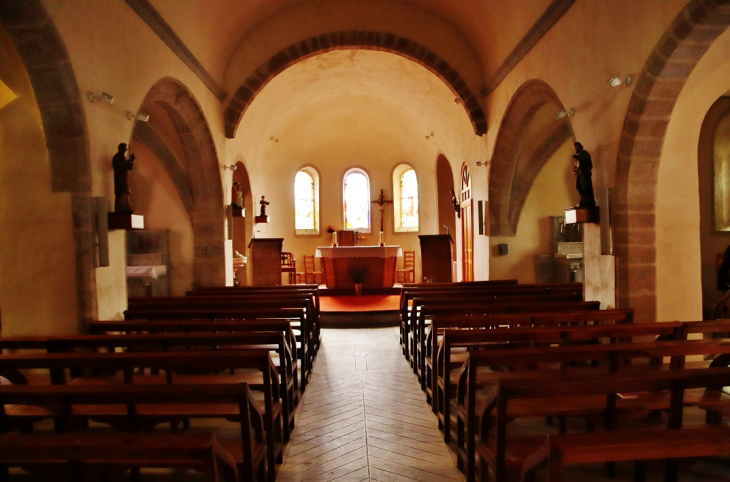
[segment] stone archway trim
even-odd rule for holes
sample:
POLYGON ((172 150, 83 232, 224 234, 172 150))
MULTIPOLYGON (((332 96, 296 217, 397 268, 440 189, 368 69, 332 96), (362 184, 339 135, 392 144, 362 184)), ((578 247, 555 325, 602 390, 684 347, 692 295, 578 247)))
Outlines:
POLYGON ((28 73, 40 113, 50 163, 52 190, 56 192, 67 192, 71 194, 73 231, 76 261, 77 305, 81 333, 85 328, 85 321, 97 318, 97 303, 95 269, 96 265, 93 199, 91 193, 91 167, 85 118, 80 92, 66 47, 52 20, 40 0, 0 1, 0 22, 12 41, 28 73))
POLYGON ((660 159, 666 133, 673 109, 686 81, 701 58, 717 37, 730 26, 730 0, 691 0, 671 24, 649 57, 640 74, 628 108, 619 145, 616 174, 614 230, 615 240, 615 252, 618 258, 618 277, 617 282, 619 306, 634 308, 636 321, 656 321, 657 309, 656 286, 656 233, 655 229, 656 195, 660 159))
POLYGON ((274 55, 247 78, 235 93, 224 113, 225 133, 227 138, 233 138, 243 115, 256 96, 270 80, 290 66, 305 59, 334 50, 349 49, 379 50, 396 54, 413 61, 426 68, 444 81, 461 101, 462 105, 465 109, 476 134, 483 135, 487 129, 486 117, 478 100, 458 73, 449 64, 427 48, 406 38, 388 33, 360 31, 346 31, 315 36, 289 46, 274 55))

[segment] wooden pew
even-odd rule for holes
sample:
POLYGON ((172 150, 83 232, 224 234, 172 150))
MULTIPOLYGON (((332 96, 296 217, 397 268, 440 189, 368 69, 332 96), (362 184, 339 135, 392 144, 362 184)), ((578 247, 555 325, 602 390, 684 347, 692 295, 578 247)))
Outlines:
POLYGON ((124 321, 87 321, 87 329, 92 334, 128 333, 148 333, 152 334, 171 333, 233 333, 257 331, 271 331, 283 333, 292 353, 292 371, 294 376, 299 371, 301 381, 298 386, 299 390, 303 391, 311 374, 307 360, 307 345, 300 341, 298 346, 297 339, 289 321, 285 319, 257 319, 253 320, 233 321, 195 321, 189 320, 173 321, 169 320, 153 321, 140 320, 124 321))
POLYGON ((557 312, 599 310, 601 302, 593 301, 577 301, 573 302, 553 301, 529 302, 522 299, 487 301, 482 303, 460 304, 449 302, 443 304, 440 300, 433 303, 426 300, 419 301, 420 307, 416 324, 412 334, 413 342, 413 358, 412 363, 414 371, 419 377, 422 389, 425 389, 426 380, 425 371, 426 338, 425 333, 428 320, 437 315, 481 316, 499 314, 533 312, 557 312))
MULTIPOLYGON (((604 414, 607 431, 616 431, 618 414, 623 411, 658 407, 656 400, 662 400, 661 406, 669 411, 667 430, 679 430, 683 423, 683 407, 696 405, 693 393, 702 393, 709 403, 719 406, 730 404, 730 397, 722 397, 721 387, 730 383, 730 368, 722 368, 660 371, 640 373, 618 373, 604 376, 599 379, 572 378, 544 383, 538 379, 528 380, 500 380, 488 396, 479 427, 481 440, 477 448, 482 473, 481 480, 487 480, 489 467, 493 469, 496 480, 506 481, 519 479, 521 473, 531 474, 540 462, 537 457, 530 457, 529 467, 522 467, 525 456, 541 446, 547 437, 508 437, 507 424, 510 419, 536 416, 581 414, 585 413, 604 414), (636 400, 623 400, 617 394, 629 392, 641 394, 636 400)), ((587 440, 594 436, 593 453, 603 451, 603 461, 615 461, 623 450, 619 443, 613 446, 614 439, 603 432, 580 434, 587 440), (601 439, 605 443, 598 448, 601 439)), ((625 439, 631 435, 617 430, 614 435, 617 440, 625 439)), ((642 448, 633 457, 640 460, 642 448)), ((725 455, 730 447, 725 445, 725 455)), ((692 452, 686 448, 685 454, 692 452)))
MULTIPOLYGON (((211 312, 240 311, 275 310, 286 312, 286 316, 292 318, 296 316, 302 325, 302 331, 306 329, 310 355, 314 358, 319 342, 315 338, 319 332, 319 321, 313 309, 313 303, 311 299, 303 297, 256 297, 244 300, 238 297, 226 296, 210 298, 211 297, 158 297, 142 298, 143 301, 130 301, 129 307, 125 312, 125 319, 149 319, 153 316, 159 317, 159 312, 172 312, 184 310, 207 310, 211 312), (293 310, 298 310, 296 315, 288 313, 293 310)), ((266 317, 283 317, 272 314, 266 317)))
POLYGON ((534 295, 550 295, 573 296, 578 300, 582 300, 582 284, 578 283, 558 284, 533 284, 519 285, 512 283, 495 283, 490 285, 454 283, 434 289, 434 285, 418 288, 404 288, 401 295, 401 306, 400 310, 401 322, 401 341, 404 345, 404 355, 409 360, 408 334, 413 328, 418 315, 418 307, 414 305, 413 299, 418 297, 434 299, 438 298, 463 297, 479 298, 483 296, 504 296, 508 297, 534 295))
POLYGON ((208 320, 212 321, 235 320, 242 322, 249 323, 258 319, 266 320, 271 319, 282 319, 292 322, 292 328, 299 327, 301 335, 301 344, 303 364, 303 368, 308 374, 315 358, 312 349, 313 343, 306 319, 305 310, 300 308, 282 309, 273 308, 233 309, 222 309, 189 308, 185 309, 148 310, 138 309, 133 312, 125 311, 125 320, 163 320, 186 320, 199 321, 208 320), (293 323, 292 320, 299 320, 293 323))
POLYGON ((564 344, 593 342, 599 338, 610 338, 615 341, 648 336, 666 339, 682 339, 682 323, 675 323, 645 323, 637 325, 629 324, 584 326, 556 326, 483 329, 466 330, 462 329, 445 329, 443 335, 443 341, 438 352, 437 369, 433 371, 432 382, 436 392, 432 398, 432 408, 439 420, 439 428, 443 429, 445 442, 450 442, 451 414, 451 399, 455 392, 456 385, 452 381, 452 368, 458 363, 451 361, 452 348, 474 348, 486 347, 492 349, 504 348, 515 344, 530 345, 535 343, 544 344, 564 344))
MULTIPOLYGON (((541 449, 528 457, 524 462, 520 479, 525 482, 534 480, 534 473, 540 465, 547 465, 547 482, 561 482, 564 467, 572 465, 606 462, 637 461, 725 456, 730 455, 730 427, 706 426, 708 425, 674 430, 635 430, 549 435, 541 449)), ((668 464, 665 475, 665 481, 677 480, 674 467, 668 464)), ((635 480, 644 481, 643 464, 636 464, 635 480)))
MULTIPOLYGON (((673 357, 668 368, 679 369, 684 367, 685 357, 693 355, 714 355, 730 353, 730 340, 680 340, 676 341, 666 341, 568 346, 517 348, 473 351, 469 353, 460 373, 457 388, 457 455, 460 467, 466 465, 468 482, 474 479, 474 466, 475 428, 478 422, 477 414, 483 412, 482 407, 477 407, 476 392, 477 387, 490 386, 506 379, 546 380, 552 382, 568 376, 580 376, 587 381, 598 376, 602 379, 606 374, 618 372, 638 372, 644 374, 662 370, 654 365, 627 365, 626 362, 635 359, 649 359, 655 362, 665 357, 673 357), (579 362, 603 362, 604 366, 588 368, 575 368, 576 374, 571 374, 570 365, 579 362), (516 368, 525 367, 531 368, 514 371, 486 372, 480 371, 493 366, 503 366, 516 368), (560 369, 533 369, 539 364, 560 364, 560 369)), ((662 399, 654 409, 662 409, 667 401, 662 399)))
POLYGON ((76 430, 78 420, 87 416, 88 412, 120 422, 111 426, 126 426, 130 431, 146 425, 145 420, 151 416, 183 414, 187 417, 198 415, 202 417, 233 418, 239 422, 240 439, 216 439, 212 434, 198 433, 165 434, 161 433, 16 433, 0 435, 0 466, 40 467, 57 464, 61 460, 69 462, 70 480, 80 480, 82 466, 99 464, 105 467, 183 467, 204 470, 205 480, 218 481, 218 472, 225 473, 227 480, 253 481, 257 476, 259 481, 265 480, 265 451, 263 418, 246 384, 231 385, 139 386, 0 386, 0 406, 15 405, 8 413, 0 409, 0 427, 8 425, 11 418, 27 418, 30 412, 33 418, 55 418, 60 431, 76 430))
MULTIPOLYGON (((263 394, 263 400, 257 400, 258 408, 263 408, 264 428, 266 433, 267 460, 271 474, 275 473, 275 465, 277 458, 281 460, 282 424, 281 393, 277 368, 273 363, 267 350, 237 350, 231 351, 155 352, 147 353, 66 353, 6 355, 0 356, 0 374, 25 370, 48 370, 53 384, 62 385, 67 383, 67 370, 83 370, 92 367, 96 370, 123 372, 123 383, 132 384, 136 383, 178 385, 185 382, 186 375, 178 375, 175 370, 202 370, 219 371, 243 369, 258 370, 262 381, 248 386, 263 394), (162 381, 159 376, 139 375, 141 368, 165 370, 166 374, 162 381)), ((86 377, 72 379, 73 384, 94 384, 103 383, 107 385, 122 386, 104 377, 101 381, 86 377)), ((210 375, 211 384, 226 383, 220 378, 215 380, 211 377, 223 377, 227 375, 210 375)), ((178 413, 174 417, 166 416, 175 420, 185 416, 178 413)), ((234 383, 239 382, 241 378, 234 378, 234 383)), ((193 379, 199 384, 199 378, 193 379)))
MULTIPOLYGON (((590 311, 526 313, 467 316, 461 315, 436 315, 431 317, 430 330, 426 333, 424 363, 427 396, 433 404, 432 391, 436 386, 437 372, 433 366, 434 355, 438 353, 440 344, 442 330, 449 328, 454 329, 478 329, 504 327, 524 327, 585 324, 600 325, 629 324, 633 323, 633 310, 588 310, 590 311)), ((449 352, 445 359, 452 362, 449 352)), ((443 369, 440 365, 439 372, 443 374, 443 369)))
POLYGON ((85 349, 97 352, 104 350, 111 352, 121 349, 138 352, 143 351, 166 351, 200 349, 254 349, 258 348, 270 350, 278 355, 279 364, 280 384, 286 395, 282 397, 282 409, 284 418, 287 422, 284 426, 284 440, 289 441, 290 432, 294 427, 294 407, 298 400, 298 395, 295 391, 296 374, 293 370, 293 358, 290 345, 281 331, 273 331, 265 332, 252 331, 228 333, 179 333, 112 335, 87 335, 44 337, 0 337, 0 354, 5 350, 33 350, 42 349, 49 353, 67 353, 85 349))

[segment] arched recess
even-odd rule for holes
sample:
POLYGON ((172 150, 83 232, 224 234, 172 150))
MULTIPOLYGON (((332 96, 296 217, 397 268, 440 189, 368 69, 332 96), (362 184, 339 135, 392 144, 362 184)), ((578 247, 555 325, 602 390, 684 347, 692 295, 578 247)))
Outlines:
POLYGON ((633 307, 637 321, 655 321, 657 317, 656 270, 656 197, 659 163, 667 129, 674 107, 685 83, 700 59, 718 36, 730 26, 730 0, 691 0, 671 24, 649 57, 640 74, 630 101, 621 136, 616 169, 614 218, 615 254, 618 259, 618 289, 619 307, 633 307))
POLYGON ((91 185, 91 167, 85 116, 79 89, 66 47, 51 18, 40 0, 26 0, 22 2, 16 1, 0 2, 0 23, 13 43, 28 73, 40 112, 43 129, 51 170, 51 185, 53 192, 67 192, 71 194, 73 231, 75 250, 75 272, 78 314, 80 322, 79 329, 83 332, 85 321, 97 318, 95 235, 93 228, 93 216, 91 185))
MULTIPOLYGON (((236 169, 233 174, 233 180, 239 184, 241 189, 241 195, 243 199, 243 207, 246 215, 242 218, 233 218, 233 253, 235 259, 239 254, 246 257, 248 246, 254 232, 254 227, 253 218, 257 214, 254 210, 253 200, 250 181, 248 172, 243 162, 240 161, 236 162, 236 169)), ((237 278, 240 285, 249 285, 251 280, 250 275, 250 262, 246 263, 245 268, 235 268, 238 263, 234 260, 235 278, 237 278)), ((231 198, 235 203, 237 195, 235 195, 231 198)))
POLYGON ((515 92, 507 107, 497 135, 489 179, 490 236, 515 236, 522 209, 535 179, 544 165, 560 147, 569 139, 575 139, 568 115, 558 122, 554 128, 544 134, 544 138, 530 154, 529 162, 519 163, 526 143, 527 133, 537 113, 545 106, 549 104, 554 106, 556 112, 564 109, 555 92, 543 81, 535 79, 526 82, 515 92))
POLYGON ((239 124, 245 112, 256 96, 270 80, 293 64, 311 57, 334 50, 356 49, 385 51, 404 57, 421 65, 443 80, 450 88, 463 106, 477 135, 486 134, 487 127, 486 118, 478 100, 458 73, 447 62, 425 47, 406 38, 388 33, 360 31, 348 31, 325 34, 310 38, 289 46, 273 56, 246 79, 238 89, 225 110, 224 117, 226 138, 234 138, 239 124))
MULTIPOLYGON (((225 266, 224 229, 225 215, 223 207, 224 200, 218 159, 214 141, 201 108, 189 90, 175 79, 166 78, 157 82, 149 91, 142 104, 141 109, 152 103, 162 108, 172 121, 185 155, 176 165, 172 163, 164 163, 180 194, 184 204, 188 208, 193 229, 194 240, 193 287, 220 286, 225 283, 225 266)), ((133 131, 137 137, 145 133, 145 128, 138 125, 141 121, 136 121, 133 131)))

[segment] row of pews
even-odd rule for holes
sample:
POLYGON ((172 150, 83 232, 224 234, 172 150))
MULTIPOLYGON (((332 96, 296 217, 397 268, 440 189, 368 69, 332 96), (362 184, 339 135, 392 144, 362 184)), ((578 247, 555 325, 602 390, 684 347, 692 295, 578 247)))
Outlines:
POLYGON ((0 480, 9 480, 10 468, 18 467, 45 475, 45 480, 83 480, 91 474, 103 476, 128 470, 135 481, 145 467, 201 470, 206 481, 273 481, 294 424, 294 411, 306 386, 320 344, 319 297, 316 284, 270 288, 244 287, 196 290, 181 297, 130 299, 125 321, 89 321, 87 335, 0 337, 0 422, 0 480))
POLYGON ((401 299, 401 342, 404 354, 418 376, 447 443, 455 436, 459 468, 465 471, 467 480, 532 481, 543 470, 548 481, 561 481, 566 466, 606 462, 607 475, 614 475, 616 462, 634 461, 634 480, 644 480, 648 461, 666 460, 665 481, 678 481, 679 461, 702 457, 730 456, 730 428, 721 421, 730 411, 730 381, 730 320, 691 322, 634 323, 632 310, 601 309, 598 303, 583 301, 581 284, 523 285, 510 280, 443 284, 404 284, 401 299), (706 423, 685 425, 686 410, 704 411, 706 423))

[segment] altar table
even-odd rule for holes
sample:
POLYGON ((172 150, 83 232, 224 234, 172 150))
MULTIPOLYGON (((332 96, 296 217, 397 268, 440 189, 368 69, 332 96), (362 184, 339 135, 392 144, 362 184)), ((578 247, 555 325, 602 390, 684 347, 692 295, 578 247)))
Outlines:
POLYGON ((359 271, 364 275, 363 287, 393 287, 395 280, 395 274, 397 258, 403 254, 400 246, 349 246, 347 247, 318 247, 314 256, 322 258, 323 276, 327 288, 354 288, 353 274, 359 271))

